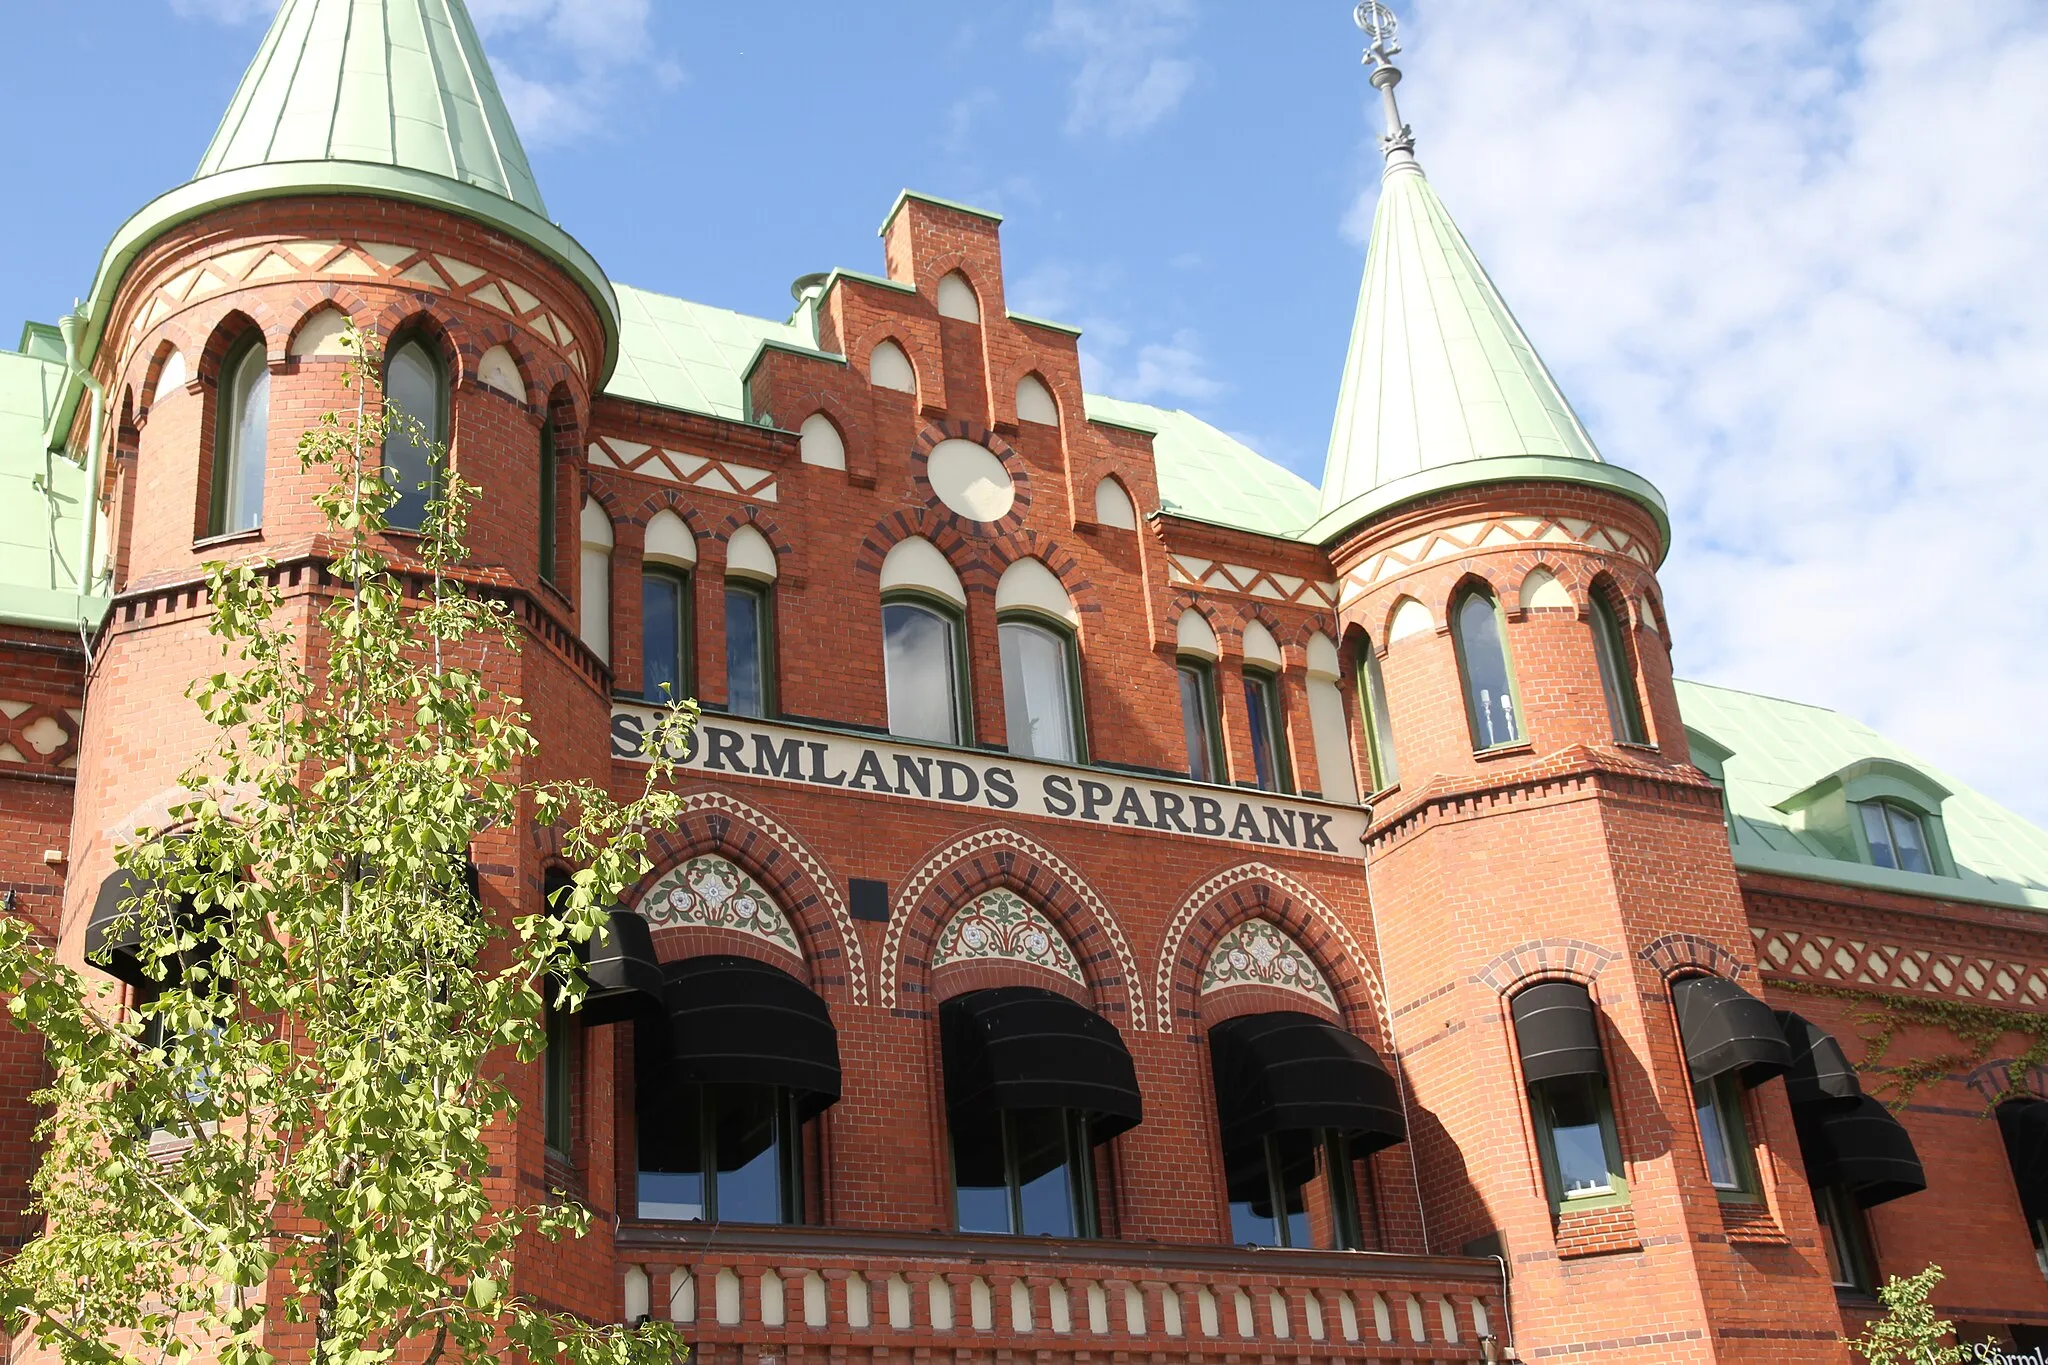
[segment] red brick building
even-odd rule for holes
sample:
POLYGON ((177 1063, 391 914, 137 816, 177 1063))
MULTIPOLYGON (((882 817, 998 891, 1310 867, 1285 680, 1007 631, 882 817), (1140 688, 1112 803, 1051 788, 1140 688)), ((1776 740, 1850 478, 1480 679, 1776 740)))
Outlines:
MULTIPOLYGON (((689 813, 623 911, 644 925, 661 983, 561 1028, 505 1148, 508 1179, 573 1191, 609 1230, 521 1265, 523 1291, 592 1318, 671 1317, 711 1361, 874 1358, 1838 1361, 1879 1277, 1941 1263, 1943 1312, 2028 1347, 2047 1339, 2048 1077, 2023 1067, 2048 990, 2048 836, 1832 712, 1674 680, 1658 582, 1671 526, 1655 488, 1602 458, 1432 191, 1389 97, 1388 168, 1321 490, 1190 415, 1083 393, 1074 328, 1008 310, 997 216, 906 191, 883 217, 881 268, 802 276, 790 318, 753 318, 618 285, 548 215, 460 3, 287 0, 194 179, 146 206, 117 233, 82 312, 0 360, 0 887, 77 962, 117 837, 162 822, 203 731, 183 689, 211 661, 202 563, 269 560, 313 593, 316 515, 291 451, 301 430, 344 400, 336 336, 346 319, 386 341, 391 397, 447 437, 455 466, 485 489, 471 543, 528 637, 502 682, 538 717, 541 774, 635 785, 647 702, 669 687, 707 705, 683 784, 689 813), (1899 1061, 1962 1058, 1888 1112, 1899 1061), (1893 1001, 1939 1002, 1987 1047, 1893 1001)), ((0 1248, 26 1237, 34 1043, 0 1032, 0 1248)), ((530 913, 563 863, 538 833, 510 830, 475 854, 494 913, 530 913)))

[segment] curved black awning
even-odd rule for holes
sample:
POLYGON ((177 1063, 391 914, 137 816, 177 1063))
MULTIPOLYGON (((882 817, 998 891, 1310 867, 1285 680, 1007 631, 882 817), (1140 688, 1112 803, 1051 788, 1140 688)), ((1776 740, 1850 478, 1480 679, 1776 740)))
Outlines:
POLYGON ((957 1120, 978 1118, 996 1110, 1065 1108, 1089 1115, 1091 1139, 1099 1143, 1139 1124, 1144 1114, 1132 1060, 1117 1028, 1094 1011, 1054 991, 1028 986, 1007 986, 972 992, 943 1003, 940 1013, 948 1112, 957 1120))
POLYGON ((1810 1184, 1817 1186, 1837 1185, 1847 1188, 1860 1205, 1867 1208, 1926 1189, 1926 1177, 1909 1133, 1884 1104, 1872 1096, 1861 1095, 1853 1106, 1829 1109, 1804 1106, 1793 1112, 1810 1184))
POLYGON ((605 925, 576 949, 589 989, 579 1016, 586 1025, 599 1026, 663 1012, 665 1005, 665 979, 651 939, 651 931, 644 917, 620 905, 609 911, 605 925))
POLYGON ((1814 1105, 1838 1108, 1853 1108, 1863 1095, 1858 1074, 1834 1036, 1794 1012, 1777 1010, 1776 1015, 1793 1059, 1786 1075, 1787 1096, 1794 1106, 1814 1105))
POLYGON ((1605 1075, 1594 1005, 1586 988, 1575 982, 1559 981, 1532 985, 1515 995, 1510 1005, 1526 1083, 1560 1077, 1605 1075))
POLYGON ((1216 1025, 1208 1032, 1225 1150, 1235 1150, 1273 1134, 1303 1129, 1332 1129, 1350 1136, 1355 1153, 1363 1155, 1405 1140, 1406 1128, 1396 1083, 1374 1050, 1361 1039, 1336 1025, 1304 1013, 1282 1011, 1232 1018, 1216 1025))
POLYGON ((808 1117, 834 1104, 841 1096, 841 1072, 837 1033, 825 1002, 796 978, 766 963, 739 956, 714 955, 687 959, 664 966, 664 994, 671 1046, 667 1075, 681 1083, 718 1083, 783 1086, 796 1094, 800 1111, 808 1117))
POLYGON ((1997 1116, 2015 1182, 2023 1208, 2030 1220, 2048 1219, 2048 1100, 2030 1097, 2006 1101, 1998 1107, 1997 1116))
POLYGON ((1729 979, 1713 976, 1683 978, 1671 986, 1689 1071, 1695 1082, 1709 1080, 1732 1071, 1740 1071, 1745 1084, 1756 1085, 1791 1070, 1792 1052, 1772 1010, 1729 979))
POLYGON ((135 918, 140 906, 130 907, 129 902, 148 894, 153 886, 123 869, 116 869, 103 882, 96 898, 86 930, 84 947, 86 960, 127 984, 141 987, 149 983, 140 958, 141 936, 135 918))

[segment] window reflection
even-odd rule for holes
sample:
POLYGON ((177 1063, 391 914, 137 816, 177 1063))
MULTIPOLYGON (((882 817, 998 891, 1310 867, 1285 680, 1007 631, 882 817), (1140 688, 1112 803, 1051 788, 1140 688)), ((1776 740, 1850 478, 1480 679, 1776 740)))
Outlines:
POLYGON ((439 495, 439 454, 436 448, 445 438, 445 411, 439 367, 424 343, 414 339, 394 350, 386 368, 386 403, 402 418, 387 435, 384 448, 384 469, 397 494, 386 518, 393 528, 417 530, 424 526, 429 502, 439 495))
POLYGON ((1513 694, 1497 605, 1489 595, 1475 591, 1462 598, 1455 616, 1463 680, 1475 747, 1482 749, 1519 741, 1523 736, 1513 694))
POLYGON ((954 1121, 952 1136, 957 1228, 962 1232, 1080 1237, 1095 1236, 1092 1152, 1084 1116, 1065 1109, 1004 1110, 976 1119, 954 1121))
POLYGON ((1075 762, 1079 757, 1072 641, 1049 627, 1013 619, 998 625, 1009 748, 1013 754, 1062 762, 1075 762))
POLYGON ((770 713, 769 688, 772 636, 767 589, 761 585, 728 581, 725 596, 725 618, 727 710, 737 716, 762 717, 770 713))
POLYGON ((960 699, 959 629, 955 620, 935 609, 912 602, 890 602, 883 606, 885 669, 890 733, 900 736, 956 744, 964 741, 960 699))
POLYGON ((686 577, 681 574, 648 570, 643 574, 642 627, 642 695, 654 700, 677 700, 688 695, 686 661, 688 594, 686 577))
POLYGON ((658 1076, 644 1074, 639 1093, 638 1217, 652 1220, 793 1223, 802 1222, 801 1168, 795 1107, 789 1092, 779 1087, 735 1085, 663 1085, 658 1076))

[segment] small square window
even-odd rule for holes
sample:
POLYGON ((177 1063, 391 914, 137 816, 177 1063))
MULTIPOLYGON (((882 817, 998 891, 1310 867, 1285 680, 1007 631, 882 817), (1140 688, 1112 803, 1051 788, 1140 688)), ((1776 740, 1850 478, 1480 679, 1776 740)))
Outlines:
POLYGON ((1861 803, 1858 807, 1865 843, 1871 859, 1877 866, 1919 873, 1932 873, 1934 869, 1922 817, 1917 812, 1890 802, 1872 801, 1861 803))

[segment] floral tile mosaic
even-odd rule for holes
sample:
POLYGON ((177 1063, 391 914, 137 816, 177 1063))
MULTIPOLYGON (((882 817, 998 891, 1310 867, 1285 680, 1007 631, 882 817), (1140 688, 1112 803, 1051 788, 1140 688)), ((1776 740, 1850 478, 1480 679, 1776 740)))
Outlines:
POLYGON ((688 925, 729 929, 759 937, 801 957, 802 953, 790 922, 768 892, 732 862, 714 855, 705 855, 687 861, 663 876, 639 903, 637 911, 655 927, 688 925))
POLYGON ((1004 890, 991 890, 978 897, 949 920, 941 934, 932 962, 934 968, 958 961, 993 959, 1022 961, 1053 970, 1078 983, 1085 982, 1073 950, 1047 918, 1014 893, 1004 890))
POLYGON ((1267 921, 1253 919, 1233 928, 1218 942, 1205 967, 1201 984, 1202 993, 1224 987, 1248 984, 1272 986, 1309 996, 1334 1009, 1336 1004, 1331 986, 1303 949, 1285 933, 1267 921))

